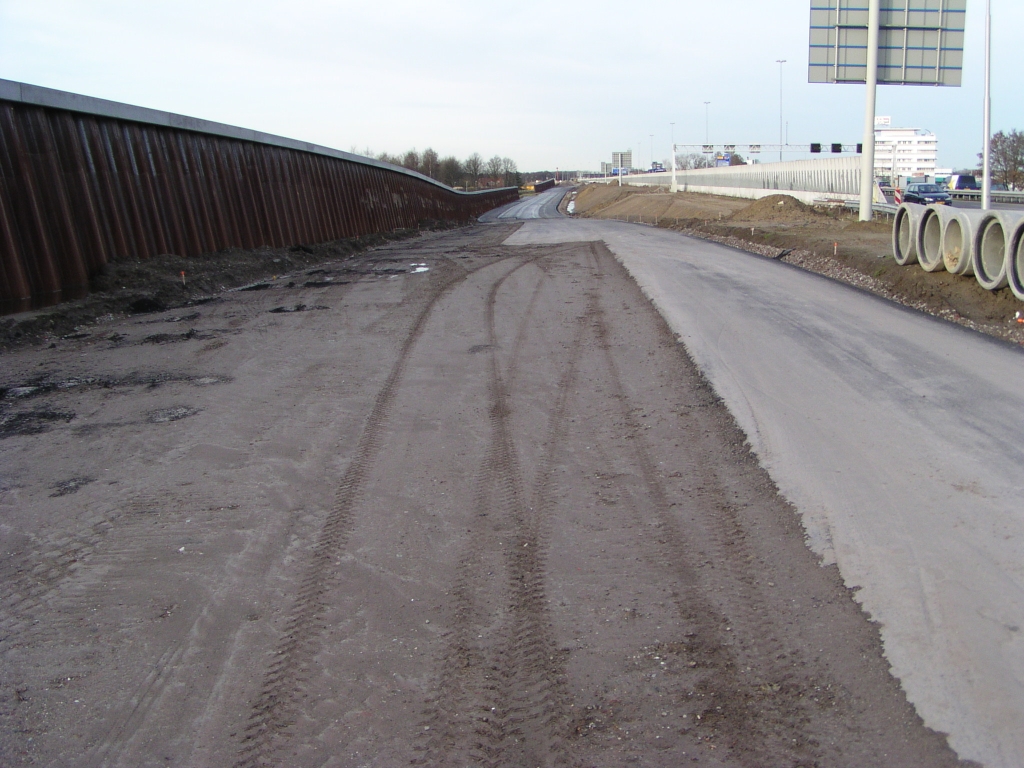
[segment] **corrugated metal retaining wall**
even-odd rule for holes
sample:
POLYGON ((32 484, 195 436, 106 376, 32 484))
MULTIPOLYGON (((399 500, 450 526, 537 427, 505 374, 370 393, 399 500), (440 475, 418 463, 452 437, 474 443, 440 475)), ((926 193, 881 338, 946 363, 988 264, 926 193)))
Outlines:
POLYGON ((190 257, 227 248, 309 244, 417 226, 426 220, 465 221, 497 206, 519 199, 516 188, 462 194, 419 174, 365 158, 301 142, 191 118, 0 80, 0 315, 85 295, 90 276, 109 261, 171 253, 190 257))

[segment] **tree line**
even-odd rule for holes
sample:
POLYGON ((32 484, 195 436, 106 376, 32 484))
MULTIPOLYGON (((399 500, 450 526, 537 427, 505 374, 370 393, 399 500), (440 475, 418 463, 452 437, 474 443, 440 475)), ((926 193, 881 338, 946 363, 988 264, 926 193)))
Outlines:
MULTIPOLYGON (((990 165, 993 183, 1004 184, 1007 190, 1019 190, 1024 189, 1024 133, 1011 128, 1009 132, 998 131, 991 139, 990 165)), ((979 160, 983 160, 983 153, 978 153, 979 160)))
MULTIPOLYGON (((717 163, 714 154, 691 153, 676 156, 677 170, 683 170, 700 169, 716 167, 717 163)), ((747 165, 746 160, 738 153, 731 153, 730 162, 730 166, 743 165, 747 165)))
MULTIPOLYGON (((434 149, 428 148, 421 152, 411 149, 402 154, 394 155, 384 152, 376 155, 376 159, 421 173, 451 187, 462 187, 468 189, 520 186, 522 181, 516 162, 510 158, 496 155, 485 161, 479 153, 473 153, 463 161, 452 155, 440 157, 434 149)), ((365 155, 373 156, 368 150, 365 155)))

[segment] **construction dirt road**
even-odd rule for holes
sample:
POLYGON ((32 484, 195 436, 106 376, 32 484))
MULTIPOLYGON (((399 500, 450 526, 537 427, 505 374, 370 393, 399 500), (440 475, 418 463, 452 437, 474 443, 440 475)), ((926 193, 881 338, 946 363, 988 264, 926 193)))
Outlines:
POLYGON ((0 764, 90 766, 679 766, 959 766, 942 735, 925 728, 891 675, 877 633, 837 574, 807 550, 800 521, 752 456, 738 427, 622 266, 599 244, 502 246, 517 224, 495 224, 424 235, 176 309, 101 319, 85 332, 4 353, 0 399, 0 764))
POLYGON ((674 195, 657 187, 619 186, 612 184, 587 184, 575 194, 575 214, 587 218, 605 218, 652 224, 774 258, 852 285, 896 302, 1016 344, 1024 345, 1024 327, 1017 315, 1024 307, 1008 287, 994 292, 983 289, 973 276, 952 275, 944 270, 926 274, 918 264, 896 265, 892 253, 892 218, 880 215, 872 222, 858 222, 856 214, 843 209, 807 206, 789 195, 777 194, 756 200, 679 192, 674 195))

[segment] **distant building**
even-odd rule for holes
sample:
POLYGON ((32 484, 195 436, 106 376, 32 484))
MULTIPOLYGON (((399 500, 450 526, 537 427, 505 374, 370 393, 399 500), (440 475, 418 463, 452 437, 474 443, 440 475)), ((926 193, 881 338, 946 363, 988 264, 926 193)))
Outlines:
POLYGON ((601 174, 604 176, 608 176, 612 175, 612 171, 615 166, 611 163, 607 162, 601 162, 601 174))
POLYGON ((885 124, 879 124, 876 117, 875 142, 875 176, 890 179, 896 177, 935 176, 937 160, 937 137, 929 131, 911 128, 892 128, 885 124))
POLYGON ((620 168, 628 171, 632 169, 632 152, 630 151, 612 153, 612 168, 620 168))

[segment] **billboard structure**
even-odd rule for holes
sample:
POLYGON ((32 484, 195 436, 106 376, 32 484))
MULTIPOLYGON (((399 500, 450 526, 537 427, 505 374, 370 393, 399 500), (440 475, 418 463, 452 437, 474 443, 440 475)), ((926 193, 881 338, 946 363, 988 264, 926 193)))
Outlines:
MULTIPOLYGON (((881 0, 879 11, 877 78, 878 84, 957 86, 961 85, 966 9, 966 0, 881 0)), ((810 30, 809 83, 867 83, 869 9, 864 0, 812 0, 810 30)))
POLYGON ((966 0, 811 0, 809 71, 809 83, 861 83, 867 85, 860 219, 866 221, 871 219, 874 157, 874 116, 877 84, 960 86, 962 73, 966 4, 966 0))

